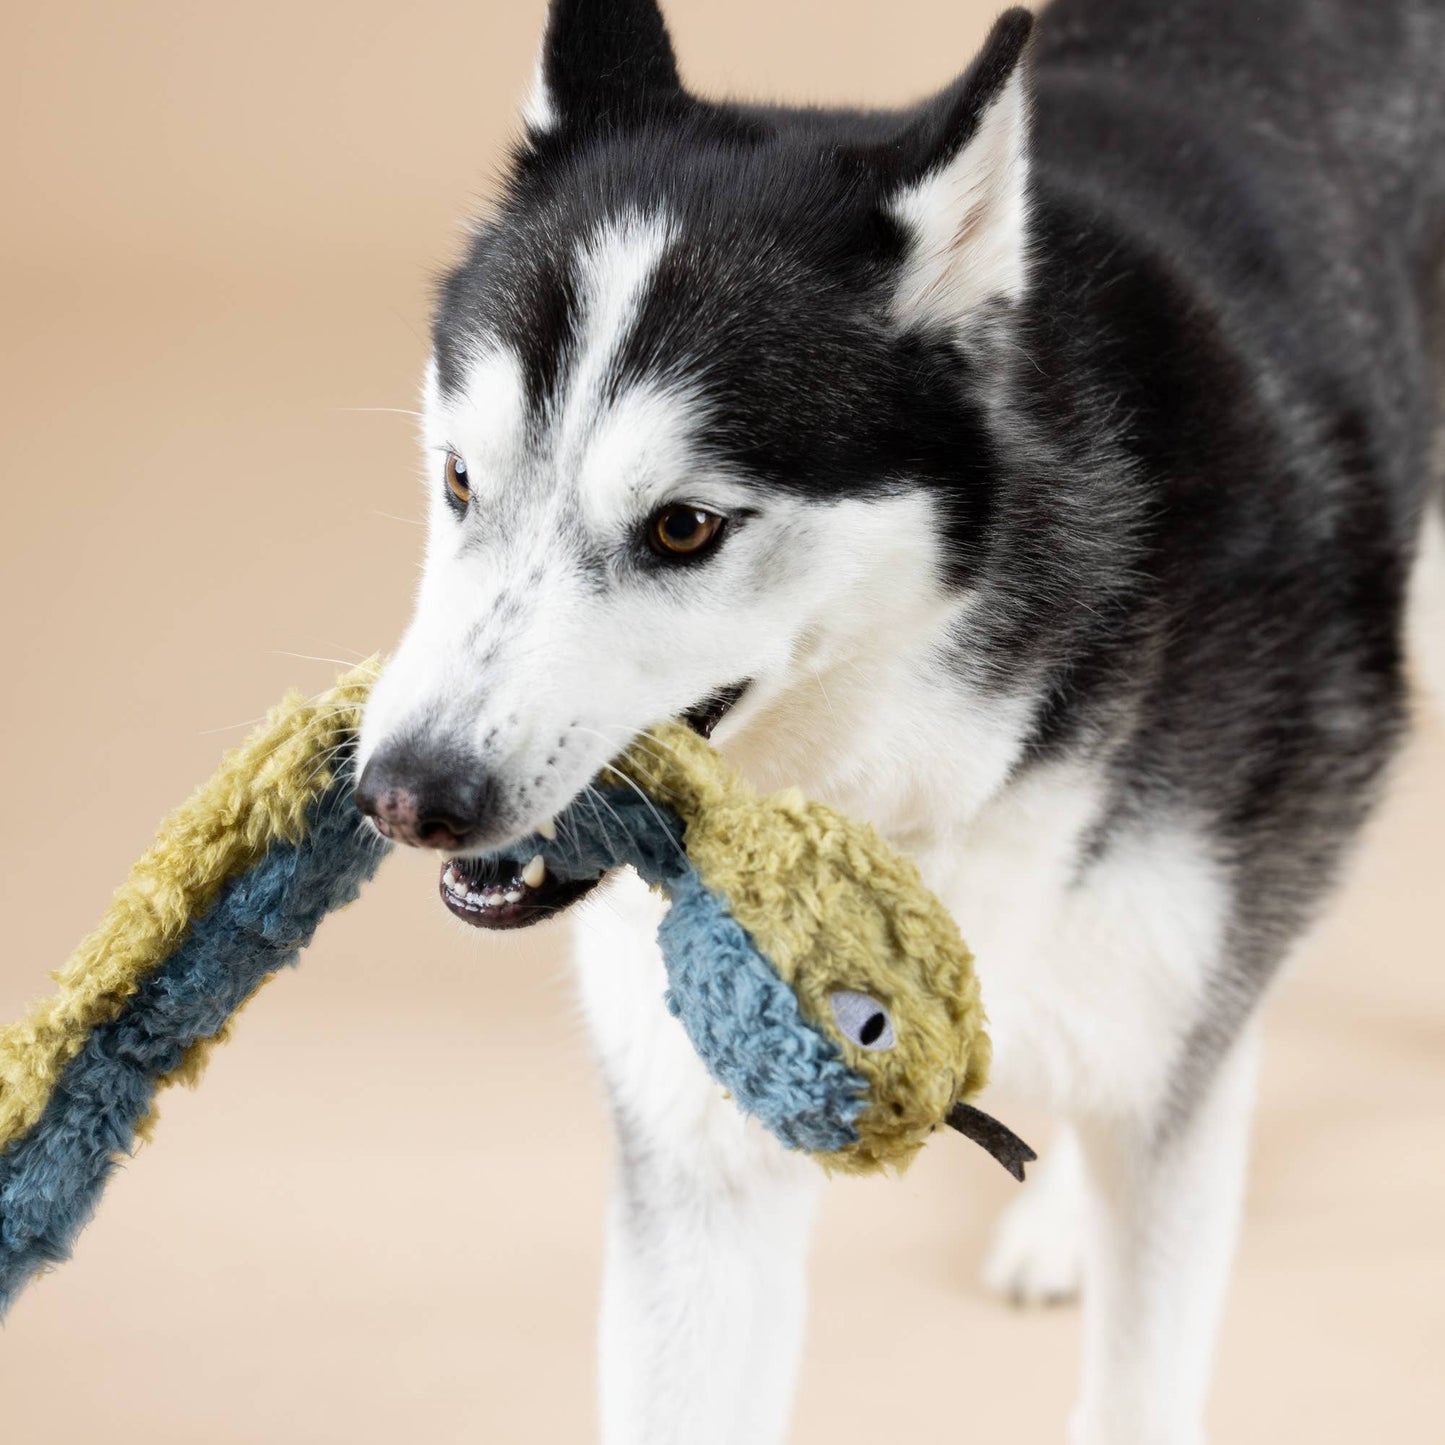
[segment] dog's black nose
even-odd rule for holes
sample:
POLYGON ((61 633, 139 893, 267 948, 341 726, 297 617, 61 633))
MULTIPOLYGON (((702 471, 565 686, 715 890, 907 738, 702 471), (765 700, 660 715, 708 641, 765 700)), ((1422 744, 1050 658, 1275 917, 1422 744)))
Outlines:
POLYGON ((455 758, 441 757, 425 763, 412 748, 379 751, 367 762, 356 788, 356 803, 385 837, 406 845, 449 851, 463 848, 486 821, 492 792, 490 778, 478 769, 461 766, 455 758))

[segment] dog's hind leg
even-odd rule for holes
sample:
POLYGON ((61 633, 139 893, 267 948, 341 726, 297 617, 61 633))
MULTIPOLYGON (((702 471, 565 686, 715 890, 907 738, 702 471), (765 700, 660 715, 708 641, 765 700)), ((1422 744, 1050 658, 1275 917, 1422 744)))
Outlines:
POLYGON ((1087 1184, 1084 1309, 1083 1387, 1074 1430, 1075 1445, 1200 1445, 1216 1335, 1226 1293, 1243 1196, 1258 1050, 1252 1027, 1222 1061, 1188 1115, 1162 1130, 1141 1119, 1087 1122, 1080 1131, 1087 1184))
POLYGON ((577 949, 584 1004, 612 1101, 618 1140, 617 1181, 608 1226, 599 1359, 601 1438, 608 1445, 776 1445, 786 1434, 804 1322, 806 1251, 823 1174, 811 1161, 787 1153, 757 1125, 745 1120, 706 1073, 679 1023, 663 1007, 663 970, 654 941, 659 904, 628 876, 578 914, 577 949))
POLYGON ((1062 1127, 1023 1189, 1001 1218, 984 1265, 983 1282, 992 1293, 1018 1305, 1057 1304, 1073 1300, 1079 1292, 1082 1267, 1085 1187, 1082 1153, 1076 1132, 1069 1126, 1062 1127))

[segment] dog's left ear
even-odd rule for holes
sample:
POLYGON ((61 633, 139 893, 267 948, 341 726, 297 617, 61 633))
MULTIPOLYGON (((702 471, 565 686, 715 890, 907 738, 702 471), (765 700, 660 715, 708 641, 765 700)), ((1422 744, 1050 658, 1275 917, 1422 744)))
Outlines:
POLYGON ((665 21, 656 0, 551 0, 535 86, 523 116, 534 136, 563 131, 625 130, 655 113, 674 110, 686 101, 665 21))
POLYGON ((894 309, 905 324, 963 326, 986 302, 1017 300, 1026 281, 1026 233, 1028 97, 1026 53, 1035 18, 1026 10, 1013 9, 999 17, 976 60, 955 83, 923 107, 899 138, 873 152, 873 168, 883 181, 884 209, 905 228, 908 246, 894 309))

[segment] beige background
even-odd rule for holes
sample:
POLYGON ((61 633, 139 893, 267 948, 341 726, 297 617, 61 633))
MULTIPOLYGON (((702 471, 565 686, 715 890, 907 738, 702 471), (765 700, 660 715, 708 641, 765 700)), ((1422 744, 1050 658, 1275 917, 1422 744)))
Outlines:
MULTIPOLYGON (((156 821, 287 684, 321 687, 340 663, 395 640, 421 544, 410 425, 408 409, 423 356, 429 278, 457 244, 457 220, 488 188, 532 65, 541 5, 350 0, 9 4, 0 13, 0 609, 6 623, 0 1018, 18 1013, 99 912, 156 821)), ((0 1338, 0 1432, 7 1440, 184 1442, 581 1441, 589 1438, 592 1318, 608 1160, 605 1123, 557 935, 481 940, 443 916, 431 864, 403 857, 252 1010, 198 1093, 168 1099, 158 1141, 121 1174, 71 1264, 24 1295, 0 1338)), ((1217 1440, 1438 1440, 1445 1350, 1445 982, 1439 924, 1445 735, 1432 723, 1406 761, 1352 886, 1274 1006, 1252 1192, 1213 1412, 1217 1440)), ((1078 1345, 1074 1313, 1017 1314, 982 1297, 975 1280, 988 1224, 1012 1186, 978 1151, 939 1145, 905 1182, 836 1185, 817 1251, 814 1316, 795 1440, 805 1445, 879 1439, 1061 1441, 1078 1345)), ((894 102, 944 80, 966 61, 992 7, 955 0, 671 0, 684 69, 702 88, 894 102)))

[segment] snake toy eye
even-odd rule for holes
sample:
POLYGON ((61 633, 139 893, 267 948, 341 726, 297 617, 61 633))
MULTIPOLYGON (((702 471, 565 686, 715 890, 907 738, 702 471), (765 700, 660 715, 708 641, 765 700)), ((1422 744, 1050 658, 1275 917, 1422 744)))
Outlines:
POLYGON ((838 1029, 850 1042, 861 1048, 872 1051, 888 1050, 896 1045, 896 1037, 891 1016, 883 1005, 867 994, 850 990, 837 990, 830 994, 829 999, 838 1029))
POLYGON ((463 508, 468 504, 471 494, 468 473, 465 461, 457 454, 448 452, 445 470, 445 480, 451 498, 463 508))

